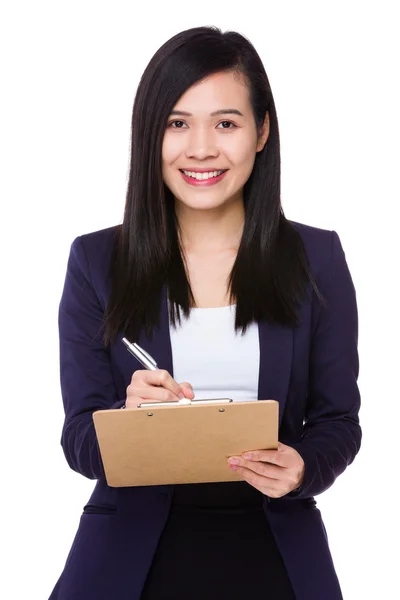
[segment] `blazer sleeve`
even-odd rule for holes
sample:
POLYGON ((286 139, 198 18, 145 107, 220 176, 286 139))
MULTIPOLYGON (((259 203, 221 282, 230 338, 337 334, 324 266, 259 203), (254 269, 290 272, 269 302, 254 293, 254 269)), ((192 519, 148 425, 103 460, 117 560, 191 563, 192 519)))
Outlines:
POLYGON ((118 398, 113 378, 109 353, 102 341, 104 311, 91 282, 89 267, 82 241, 79 236, 72 244, 68 261, 66 276, 59 309, 60 369, 61 390, 65 413, 65 419, 62 430, 61 443, 67 462, 72 469, 91 479, 98 479, 105 476, 92 416, 93 412, 100 409, 120 408, 126 400, 118 398))
POLYGON ((299 452, 305 462, 305 475, 300 489, 287 496, 297 498, 306 498, 322 493, 330 487, 336 479, 354 459, 360 448, 361 442, 361 429, 359 423, 360 396, 357 381, 359 369, 358 350, 358 316, 355 290, 339 237, 334 230, 331 234, 332 243, 329 261, 317 277, 317 284, 325 300, 325 306, 314 296, 309 382, 309 393, 302 438, 300 442, 291 445, 299 452))

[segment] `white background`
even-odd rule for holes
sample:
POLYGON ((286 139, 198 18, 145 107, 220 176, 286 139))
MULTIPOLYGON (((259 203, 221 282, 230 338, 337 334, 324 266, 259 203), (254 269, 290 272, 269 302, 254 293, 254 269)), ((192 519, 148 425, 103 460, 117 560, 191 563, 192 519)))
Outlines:
POLYGON ((399 456, 396 438, 399 417, 398 364, 398 226, 395 215, 399 198, 399 48, 394 1, 288 2, 281 0, 219 4, 210 2, 136 6, 135 2, 87 0, 19 2, 15 0, 2 8, 0 17, 1 71, 1 304, 2 327, 1 516, 2 571, 0 596, 5 599, 46 600, 61 572, 81 514, 94 483, 69 470, 59 444, 63 418, 59 381, 57 313, 70 245, 77 235, 121 223, 128 170, 130 119, 135 91, 144 68, 160 45, 181 30, 200 25, 212 25, 241 32, 253 42, 264 63, 273 90, 280 126, 282 161, 282 201, 287 218, 339 232, 357 291, 359 309, 363 444, 356 461, 319 500, 345 600, 400 597, 397 569, 399 524, 397 488, 399 456))

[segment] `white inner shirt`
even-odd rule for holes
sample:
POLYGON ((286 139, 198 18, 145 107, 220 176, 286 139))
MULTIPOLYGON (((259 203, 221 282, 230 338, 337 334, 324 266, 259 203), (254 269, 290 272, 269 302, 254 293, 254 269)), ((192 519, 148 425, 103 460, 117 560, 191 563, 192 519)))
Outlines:
POLYGON ((203 398, 231 398, 235 401, 253 401, 258 399, 259 362, 260 358, 258 323, 251 323, 243 337, 240 329, 236 334, 234 327, 236 305, 215 308, 192 308, 188 320, 181 314, 181 326, 177 325, 176 329, 170 324, 170 333, 172 352, 174 378, 178 383, 189 382, 193 387, 196 399, 203 398))

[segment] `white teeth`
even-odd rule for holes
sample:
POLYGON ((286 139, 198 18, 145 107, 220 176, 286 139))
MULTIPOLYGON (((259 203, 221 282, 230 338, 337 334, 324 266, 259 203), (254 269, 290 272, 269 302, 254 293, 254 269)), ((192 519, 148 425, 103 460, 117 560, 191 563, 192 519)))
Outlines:
POLYGON ((183 172, 186 176, 194 178, 198 180, 202 180, 211 178, 216 177, 225 171, 223 170, 216 171, 204 173, 199 173, 182 170, 183 172))

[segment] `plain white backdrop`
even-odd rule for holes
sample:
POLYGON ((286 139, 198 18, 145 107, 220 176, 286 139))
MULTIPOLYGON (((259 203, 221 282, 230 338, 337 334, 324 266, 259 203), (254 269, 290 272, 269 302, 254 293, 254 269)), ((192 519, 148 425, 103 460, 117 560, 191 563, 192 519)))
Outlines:
POLYGON ((252 41, 264 62, 275 99, 280 128, 282 163, 282 202, 287 218, 339 232, 357 292, 360 330, 359 341, 363 442, 359 456, 329 491, 318 497, 345 600, 400 597, 397 568, 399 527, 398 502, 399 454, 397 440, 400 413, 398 350, 399 230, 396 218, 399 195, 399 38, 395 15, 396 1, 286 2, 282 0, 218 4, 214 2, 161 4, 88 0, 17 2, 2 5, 0 20, 1 80, 1 311, 2 323, 1 516, 2 573, 0 595, 6 600, 46 600, 62 570, 83 508, 95 483, 69 470, 60 445, 63 411, 59 383, 57 315, 70 245, 76 236, 122 222, 128 169, 130 122, 134 94, 143 70, 158 47, 179 31, 204 24, 239 31, 252 41))

